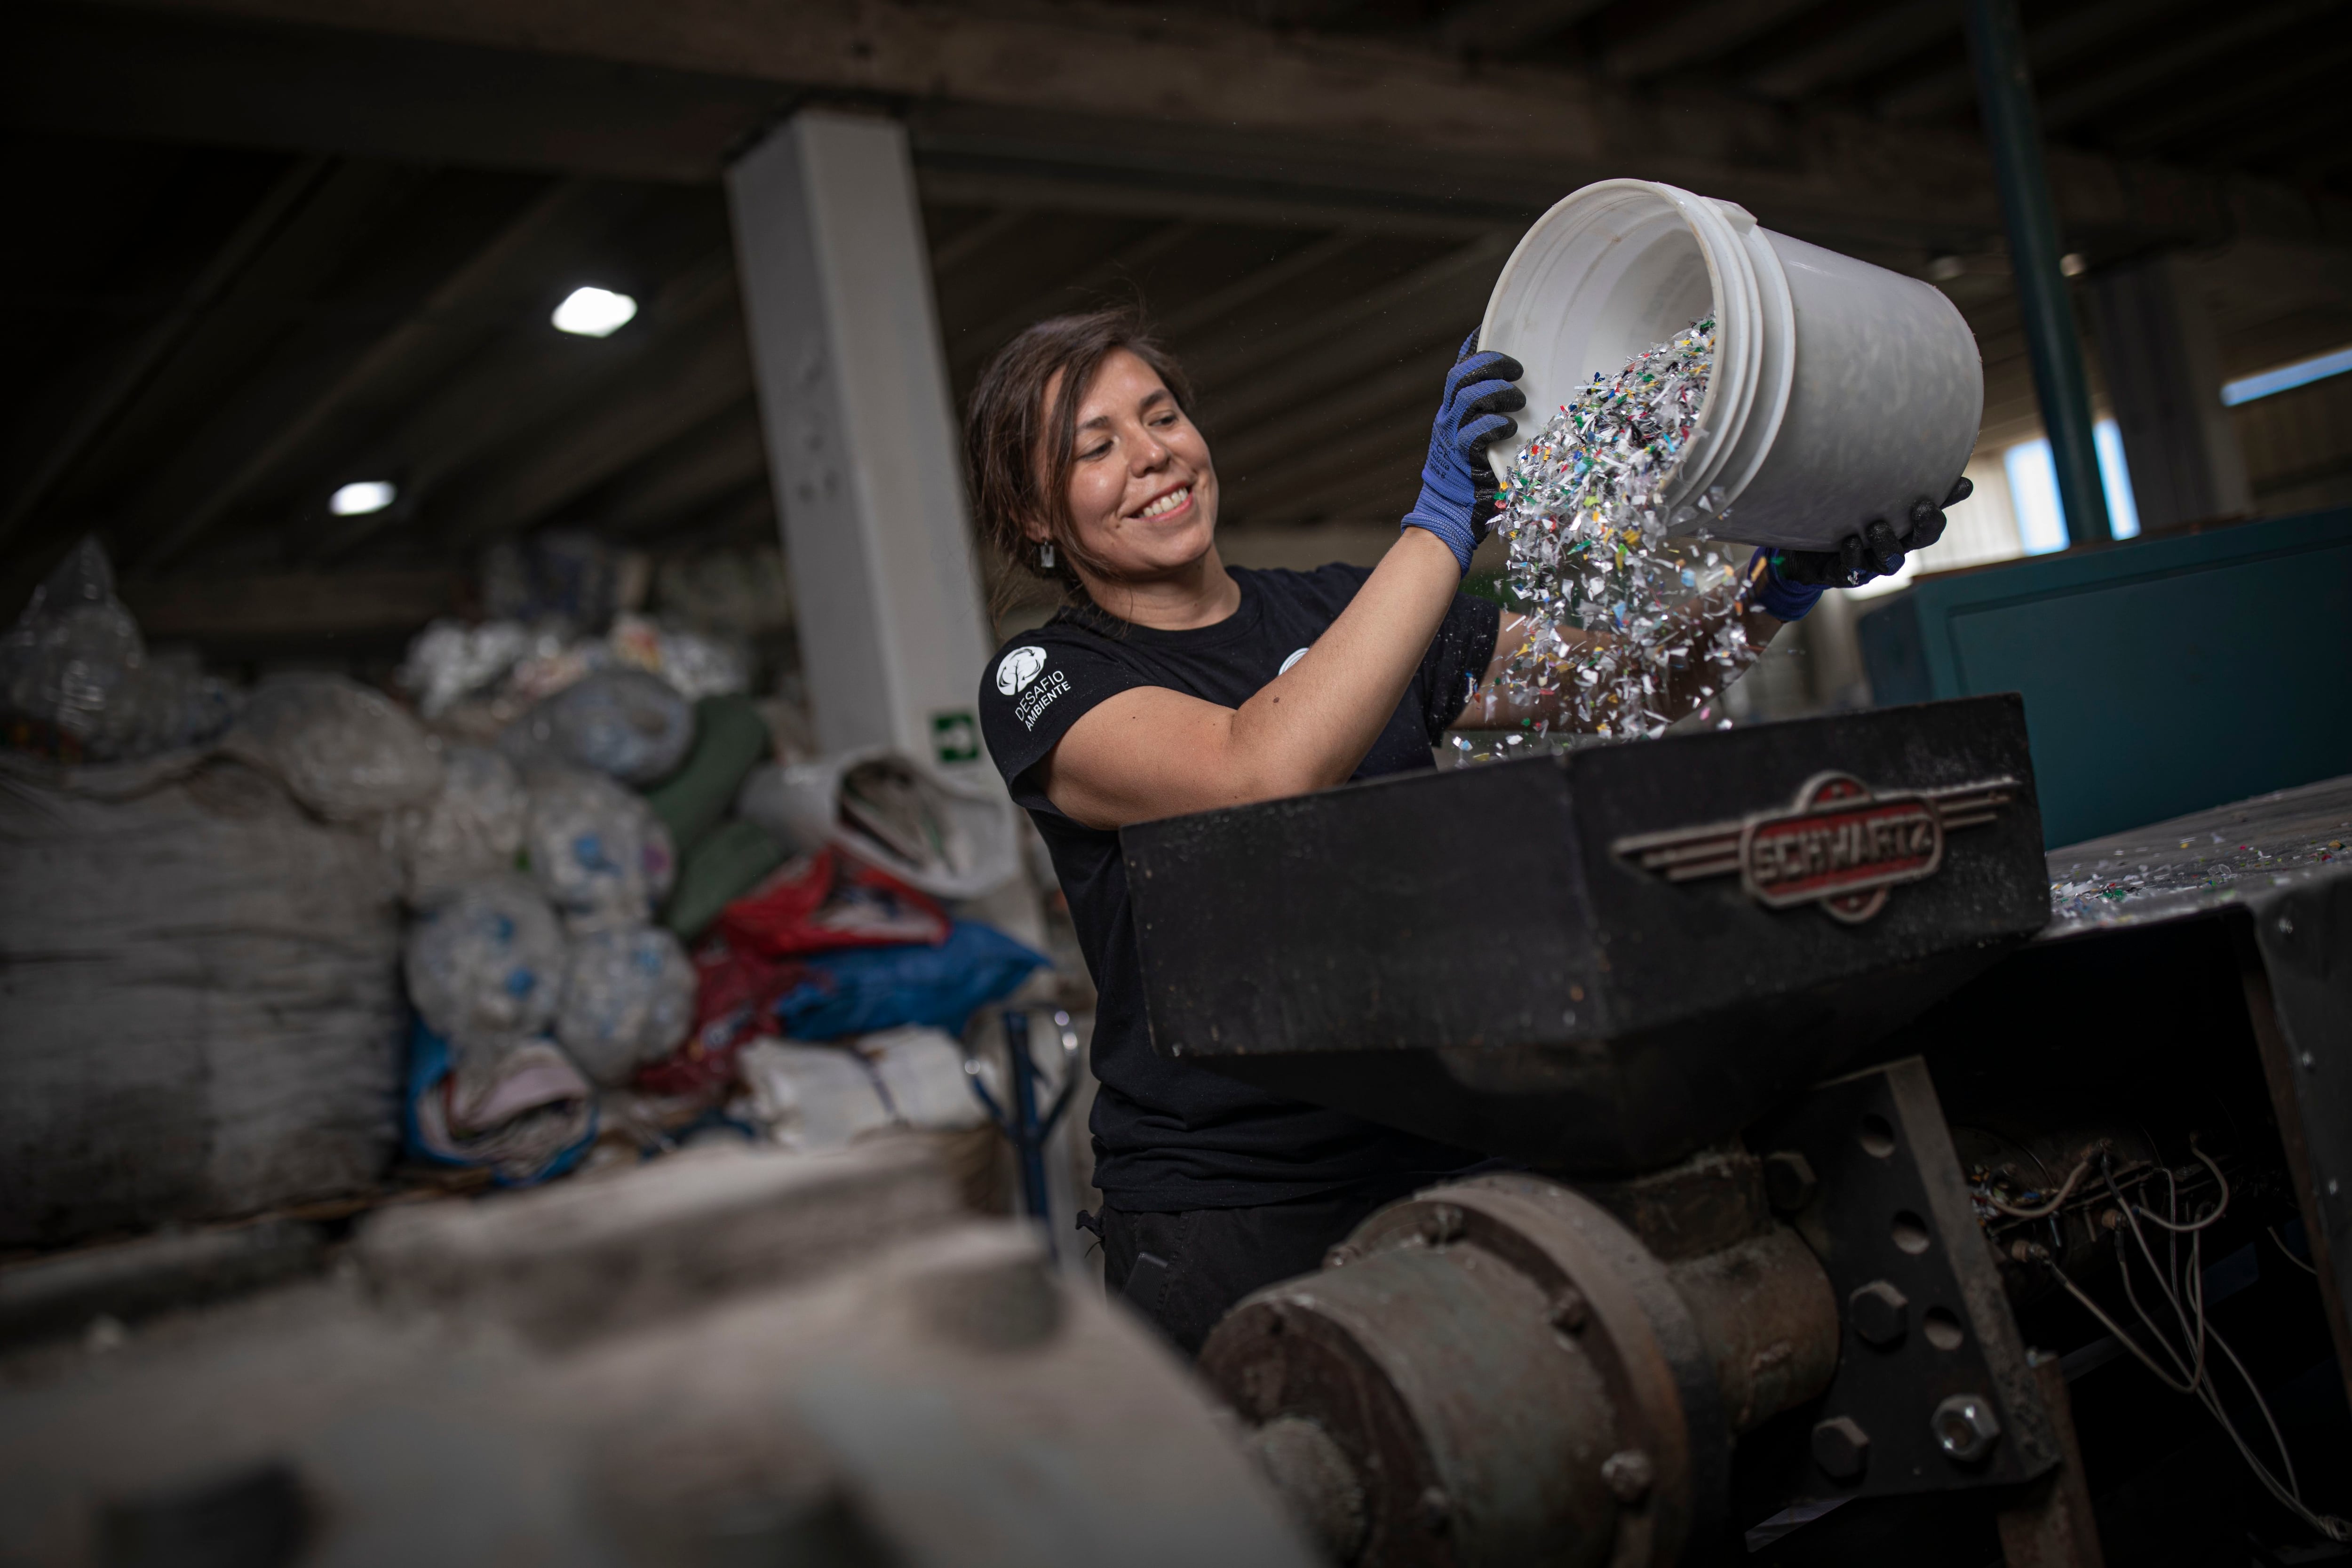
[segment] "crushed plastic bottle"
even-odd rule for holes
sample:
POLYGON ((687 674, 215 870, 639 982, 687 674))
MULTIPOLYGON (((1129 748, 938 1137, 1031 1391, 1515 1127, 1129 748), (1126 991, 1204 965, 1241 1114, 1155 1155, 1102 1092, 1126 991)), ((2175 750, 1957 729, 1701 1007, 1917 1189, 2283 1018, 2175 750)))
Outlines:
POLYGON ((555 1034, 573 1060, 601 1087, 620 1087, 642 1065, 663 1058, 684 1039, 693 1022, 697 992, 697 972, 678 941, 664 929, 640 926, 593 931, 572 942, 555 1018, 555 1034))
POLYGON ((402 689, 416 699, 420 713, 428 720, 436 719, 464 699, 504 679, 532 648, 531 633, 519 622, 493 621, 471 627, 453 619, 435 620, 412 641, 395 679, 402 689))
POLYGON ((481 878, 513 869, 523 841, 529 798, 520 775, 505 757, 488 748, 460 744, 445 752, 445 783, 430 801, 404 809, 392 818, 392 843, 401 861, 404 896, 413 908, 425 909, 481 878))
POLYGON ((471 882, 419 919, 408 935, 404 969, 411 1000, 428 1029, 460 1047, 490 1050, 498 1042, 540 1033, 551 1023, 559 1002, 567 948, 554 912, 530 881, 509 872, 471 882))
POLYGON ((210 742, 225 729, 236 711, 234 698, 224 682, 205 676, 192 653, 150 658, 135 619, 114 594, 112 569, 96 540, 85 538, 53 569, 0 644, 0 704, 13 744, 70 763, 126 761, 210 742))
POLYGON ((526 775, 531 801, 526 820, 525 848, 534 879, 573 933, 646 925, 675 876, 675 857, 667 832, 644 800, 600 774, 575 770, 545 770, 526 775))
POLYGON ((221 745, 225 752, 278 778, 301 804, 331 821, 357 823, 428 802, 442 788, 445 772, 439 746, 415 719, 379 692, 343 677, 316 674, 274 676, 256 689, 221 745))
POLYGON ((1717 689, 1738 677, 1757 657, 1734 610, 1745 588, 1735 572, 1705 545, 1706 529, 1690 544, 1671 540, 1664 492, 1695 435, 1714 362, 1716 321, 1705 317, 1670 341, 1637 353, 1614 377, 1595 377, 1524 447, 1505 485, 1496 531, 1510 542, 1506 585, 1528 620, 1527 635, 1510 653, 1499 687, 1506 695, 1525 698, 1559 693, 1572 727, 1605 736, 1657 737, 1673 720, 1657 703, 1674 670, 1705 662, 1717 689))
POLYGON ((695 729, 691 706, 662 679, 637 668, 610 668, 594 671, 536 704, 499 737, 499 748, 527 771, 548 765, 589 769, 632 784, 651 784, 677 769, 691 744, 695 729))

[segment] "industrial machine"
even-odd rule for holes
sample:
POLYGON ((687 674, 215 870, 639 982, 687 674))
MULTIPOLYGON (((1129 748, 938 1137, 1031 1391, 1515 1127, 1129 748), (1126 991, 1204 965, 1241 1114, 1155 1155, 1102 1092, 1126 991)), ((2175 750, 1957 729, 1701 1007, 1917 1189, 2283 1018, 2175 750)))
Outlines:
MULTIPOLYGON (((2242 1437, 2259 1422, 2216 1348, 2224 1259, 2266 1274, 2258 1389, 2285 1355, 2328 1366, 2319 1406, 2341 1395, 2352 1207, 2352 880, 2337 864, 2352 799, 2339 782, 2045 858, 2021 706, 2013 695, 1941 702, 1412 776, 1128 829, 1125 838, 1158 1050, 1494 1155, 1517 1168, 1425 1191, 1371 1217, 1311 1275, 1258 1291, 1215 1329, 1200 1365, 1251 1427, 1246 1443, 1334 1563, 1655 1564, 1715 1560, 1759 1522, 1844 1509, 1818 1533, 1902 1528, 1906 1562, 1984 1562, 1996 1532, 2012 1563, 2100 1561, 2067 1380, 2137 1353, 2242 1437)), ((2255 1458, 2311 1538, 2339 1529, 2294 1481, 2266 1437, 2255 1458)), ((2093 1454, 2105 1491, 2137 1461, 2122 1438, 2093 1454)), ((2135 1376, 2099 1389, 2101 1421, 2156 1386, 2135 1376)))

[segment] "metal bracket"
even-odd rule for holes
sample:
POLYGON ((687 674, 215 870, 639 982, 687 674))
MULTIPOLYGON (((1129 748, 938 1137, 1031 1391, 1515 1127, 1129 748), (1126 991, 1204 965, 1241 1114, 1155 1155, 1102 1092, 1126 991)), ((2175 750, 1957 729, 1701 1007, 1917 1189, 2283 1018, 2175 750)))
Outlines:
POLYGON ((1785 1215, 1819 1257, 1839 1300, 1843 1328, 1838 1370, 1818 1409, 1811 1440, 1787 1480, 1793 1493, 1818 1499, 1912 1494, 2014 1484, 2041 1476, 2059 1461, 2060 1448, 1988 1246, 1977 1226, 1960 1167, 1927 1068, 1914 1057, 1825 1083, 1750 1131, 1751 1145, 1769 1162, 1809 1172, 1812 1182, 1790 1186, 1799 1204, 1785 1215))

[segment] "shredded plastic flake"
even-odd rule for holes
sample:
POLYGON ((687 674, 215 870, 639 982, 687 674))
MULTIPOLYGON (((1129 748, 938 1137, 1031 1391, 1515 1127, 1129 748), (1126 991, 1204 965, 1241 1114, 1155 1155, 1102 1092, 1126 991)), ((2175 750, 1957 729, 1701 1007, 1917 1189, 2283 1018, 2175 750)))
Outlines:
MULTIPOLYGON (((1600 374, 1526 446, 1505 488, 1496 529, 1510 543, 1505 584, 1528 620, 1527 636, 1511 655, 1500 682, 1502 695, 1521 700, 1560 693, 1568 728, 1613 738, 1656 738, 1673 722, 1660 706, 1673 673, 1701 663, 1712 670, 1699 695, 1710 699, 1756 661, 1761 650, 1751 646, 1733 608, 1742 591, 1738 571, 1699 529, 1693 542, 1672 541, 1663 492, 1688 447, 1706 397, 1716 344, 1716 321, 1709 316, 1634 358, 1612 378, 1600 374)), ((1720 516, 1711 495, 1696 500, 1697 509, 1720 516)))

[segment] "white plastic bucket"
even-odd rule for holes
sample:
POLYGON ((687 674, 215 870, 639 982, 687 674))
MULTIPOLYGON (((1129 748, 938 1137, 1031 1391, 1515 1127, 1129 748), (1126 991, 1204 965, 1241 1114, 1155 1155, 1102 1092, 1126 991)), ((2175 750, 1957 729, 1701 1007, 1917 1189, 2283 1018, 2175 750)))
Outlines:
POLYGON ((1969 461, 1982 414, 1982 373, 1975 341, 1960 312, 1933 286, 1762 228, 1745 209, 1658 183, 1615 179, 1584 187, 1560 201, 1528 231, 1506 265, 1490 299, 1478 342, 1520 360, 1528 402, 1516 443, 1489 459, 1505 475, 1522 447, 1592 375, 1612 376, 1633 357, 1711 312, 1717 322, 1717 361, 1696 430, 1663 492, 1675 532, 1707 527, 1725 538, 1791 548, 1831 549, 1872 520, 1885 519, 1905 535, 1915 500, 1941 500, 1969 461))

